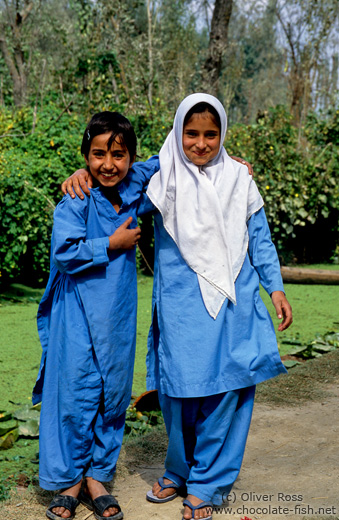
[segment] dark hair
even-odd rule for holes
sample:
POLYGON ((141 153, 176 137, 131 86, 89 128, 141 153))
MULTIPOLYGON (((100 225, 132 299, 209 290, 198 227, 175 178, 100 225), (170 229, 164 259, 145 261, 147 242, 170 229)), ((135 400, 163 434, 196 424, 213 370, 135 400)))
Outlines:
POLYGON ((122 143, 121 144, 126 147, 129 153, 131 161, 136 157, 137 139, 133 127, 128 119, 118 112, 113 112, 106 111, 94 114, 87 126, 84 133, 81 148, 81 152, 87 159, 89 154, 91 143, 95 136, 107 133, 111 133, 111 136, 108 141, 107 145, 109 150, 117 137, 121 139, 122 143))
POLYGON ((218 126, 219 130, 221 130, 221 124, 220 117, 217 111, 213 106, 208 103, 204 102, 200 102, 192 107, 187 113, 184 120, 184 126, 185 126, 193 115, 193 114, 198 113, 203 113, 207 111, 208 112, 213 116, 215 124, 218 126))

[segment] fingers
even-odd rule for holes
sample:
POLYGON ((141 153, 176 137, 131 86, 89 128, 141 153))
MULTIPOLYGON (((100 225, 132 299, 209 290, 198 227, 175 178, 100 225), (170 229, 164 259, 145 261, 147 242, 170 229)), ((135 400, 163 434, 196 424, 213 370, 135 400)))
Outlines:
POLYGON ((249 174, 252 176, 253 176, 254 172, 252 165, 250 163, 243 159, 235 156, 231 156, 231 158, 240 163, 246 166, 247 166, 249 174))
POLYGON ((141 229, 139 228, 134 228, 136 229, 128 230, 130 234, 130 245, 129 249, 133 249, 138 243, 139 240, 141 236, 141 229))
POLYGON ((249 163, 245 161, 244 162, 246 165, 248 169, 250 175, 253 176, 254 174, 254 172, 252 164, 249 163))
POLYGON ((292 309, 285 295, 282 291, 276 291, 271 294, 273 304, 276 310, 277 317, 279 320, 283 320, 278 327, 278 331, 282 331, 288 328, 293 322, 292 309))
POLYGON ((127 220, 119 227, 127 229, 129 225, 130 225, 133 220, 133 218, 132 217, 128 217, 127 220))
POLYGON ((282 302, 281 306, 281 310, 282 316, 278 319, 282 319, 280 318, 283 317, 283 321, 279 324, 278 330, 281 331, 286 330, 292 323, 293 322, 292 309, 290 305, 287 300, 282 302))
POLYGON ((135 231, 136 240, 138 241, 140 239, 141 235, 141 230, 138 226, 134 231, 135 231))
POLYGON ((78 184, 76 184, 74 188, 78 196, 82 198, 83 199, 84 197, 81 191, 82 190, 86 195, 90 196, 90 190, 93 186, 93 181, 91 176, 86 180, 83 176, 79 176, 77 179, 78 184), (78 187, 78 192, 76 188, 76 187, 78 187))
POLYGON ((89 189, 93 188, 93 179, 92 175, 89 175, 87 179, 87 186, 89 189))
POLYGON ((78 177, 70 177, 68 180, 67 186, 67 190, 71 197, 74 198, 75 198, 75 194, 80 198, 83 200, 84 199, 84 195, 79 185, 79 181, 78 177))
POLYGON ((67 193, 67 178, 61 185, 61 190, 64 195, 68 194, 67 193))
MULTIPOLYGON (((69 194, 73 199, 75 198, 75 194, 73 190, 74 181, 71 176, 63 182, 61 186, 61 190, 64 195, 69 194)), ((82 198, 81 196, 82 200, 84 198, 82 193, 81 192, 82 198)))
POLYGON ((90 192, 89 185, 90 183, 92 188, 93 184, 93 181, 87 170, 81 169, 75 172, 68 181, 73 183, 73 188, 76 194, 83 200, 84 198, 84 193, 90 197, 90 192))
POLYGON ((64 181, 61 186, 61 189, 64 194, 68 194, 74 199, 76 195, 83 200, 84 198, 84 193, 90 197, 90 190, 93 186, 93 179, 87 170, 81 169, 78 170, 71 176, 64 181))
POLYGON ((136 246, 141 235, 141 229, 138 227, 129 230, 129 225, 132 223, 133 219, 132 217, 128 217, 124 223, 119 226, 113 234, 109 238, 109 250, 118 249, 132 249, 136 246))

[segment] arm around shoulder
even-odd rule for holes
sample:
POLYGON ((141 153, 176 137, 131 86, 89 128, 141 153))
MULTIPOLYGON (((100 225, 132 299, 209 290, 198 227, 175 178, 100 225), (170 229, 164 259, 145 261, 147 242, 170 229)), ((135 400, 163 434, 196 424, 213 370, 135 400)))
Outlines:
POLYGON ((66 195, 67 193, 74 199, 76 195, 82 199, 84 199, 84 193, 90 197, 90 190, 93 186, 93 179, 90 173, 85 169, 80 169, 75 172, 62 183, 61 188, 62 192, 66 195))
POLYGON ((145 162, 142 161, 134 163, 131 169, 132 173, 133 172, 141 178, 144 184, 147 184, 151 178, 160 168, 159 157, 156 155, 151 157, 145 162))

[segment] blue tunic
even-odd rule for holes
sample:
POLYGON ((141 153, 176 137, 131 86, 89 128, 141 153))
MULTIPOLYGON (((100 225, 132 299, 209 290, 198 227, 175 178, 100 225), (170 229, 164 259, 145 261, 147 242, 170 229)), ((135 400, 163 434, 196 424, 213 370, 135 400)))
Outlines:
POLYGON ((286 371, 280 359, 273 325, 268 312, 259 294, 259 281, 269 294, 276 290, 283 291, 280 267, 275 247, 272 242, 264 210, 261 209, 248 220, 249 242, 248 253, 235 284, 237 306, 226 299, 215 321, 207 312, 202 299, 196 274, 187 266, 174 242, 164 228, 160 214, 155 215, 155 265, 153 299, 153 322, 149 336, 147 362, 147 389, 160 389, 162 394, 181 398, 209 396, 254 385, 286 371))
MULTIPOLYGON (((33 404, 42 400, 42 392, 53 393, 53 384, 49 382, 49 388, 44 388, 46 357, 50 349, 54 360, 55 370, 60 370, 60 356, 66 351, 72 355, 72 344, 83 344, 85 348, 93 348, 97 365, 103 382, 103 401, 104 415, 108 421, 120 416, 126 409, 130 401, 133 372, 136 332, 137 287, 135 261, 135 250, 108 251, 109 237, 128 217, 133 216, 131 227, 137 227, 137 214, 144 212, 144 187, 151 176, 159 167, 158 158, 154 157, 145 163, 137 163, 118 186, 122 204, 118 214, 99 188, 92 189, 90 197, 72 199, 69 195, 64 197, 55 210, 51 250, 51 271, 47 287, 38 309, 38 330, 43 350, 39 374, 33 393, 33 404), (87 326, 77 326, 76 313, 81 313, 87 326)), ((87 391, 78 384, 76 392, 87 391)), ((80 373, 74 375, 74 379, 83 377, 80 373)))

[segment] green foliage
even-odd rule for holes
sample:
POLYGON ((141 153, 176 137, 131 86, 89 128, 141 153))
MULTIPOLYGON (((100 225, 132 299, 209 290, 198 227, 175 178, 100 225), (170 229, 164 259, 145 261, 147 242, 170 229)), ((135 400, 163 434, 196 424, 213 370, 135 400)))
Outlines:
POLYGON ((0 411, 0 450, 5 450, 10 449, 19 437, 38 437, 39 433, 39 418, 41 405, 32 406, 26 405, 14 412, 0 411))
MULTIPOLYGON (((255 125, 234 125, 228 131, 226 145, 229 153, 245 158, 254 165, 256 181, 264 197, 266 212, 274 240, 284 261, 313 262, 328 261, 336 256, 339 242, 338 236, 339 194, 339 111, 334 110, 326 114, 310 114, 304 127, 298 130, 292 124, 291 115, 281 106, 260 114, 255 125)), ((0 114, 0 285, 7 285, 15 280, 33 285, 45 283, 49 270, 49 251, 53 209, 60 198, 60 183, 84 163, 80 153, 81 137, 86 124, 85 116, 67 112, 51 100, 34 116, 33 110, 27 107, 13 112, 3 109, 0 114)), ((127 113, 136 130, 140 142, 139 152, 143 160, 158 152, 172 126, 173 112, 160 98, 154 98, 152 108, 145 107, 136 115, 127 113)), ((124 106, 116 106, 112 101, 104 108, 124 111, 124 106)), ((152 241, 151 233, 146 230, 147 240, 152 241)), ((104 60, 96 66, 106 66, 104 60)))
POLYGON ((155 98, 152 110, 148 107, 136 115, 131 115, 129 118, 134 127, 137 136, 140 144, 140 151, 142 159, 145 160, 153 155, 157 155, 166 138, 172 127, 174 117, 174 113, 168 107, 160 98, 155 98))
MULTIPOLYGON (((299 340, 297 335, 295 339, 285 339, 282 343, 286 345, 294 345, 287 353, 288 355, 297 357, 306 360, 320 357, 325 354, 339 348, 339 333, 331 331, 323 335, 317 334, 316 337, 305 345, 299 340)), ((291 360, 287 360, 283 362, 286 368, 290 368, 301 362, 291 360)))
POLYGON ((10 492, 11 486, 9 482, 4 480, 1 480, 0 483, 0 502, 3 501, 7 500, 10 496, 10 492))
POLYGON ((298 131, 292 124, 291 115, 281 106, 259 115, 256 124, 248 125, 236 125, 229 130, 226 146, 231 153, 245 158, 254 165, 256 182, 265 200, 265 209, 274 240, 285 261, 295 260, 308 262, 328 260, 338 244, 339 187, 339 158, 338 153, 339 111, 334 111, 324 117, 311 114, 304 129, 298 131))
POLYGON ((127 435, 126 441, 128 438, 148 433, 154 426, 163 425, 163 420, 162 415, 160 410, 158 411, 140 412, 131 406, 126 410, 125 435, 127 435))
POLYGON ((0 134, 2 138, 0 142, 0 212, 1 230, 0 253, 0 284, 6 285, 15 279, 30 280, 31 284, 42 283, 46 278, 49 268, 49 247, 53 210, 60 197, 60 183, 83 163, 80 153, 81 134, 84 127, 84 121, 76 115, 69 116, 51 103, 45 109, 40 111, 34 125, 34 117, 32 111, 26 108, 11 113, 3 111, 0 118, 0 134))

